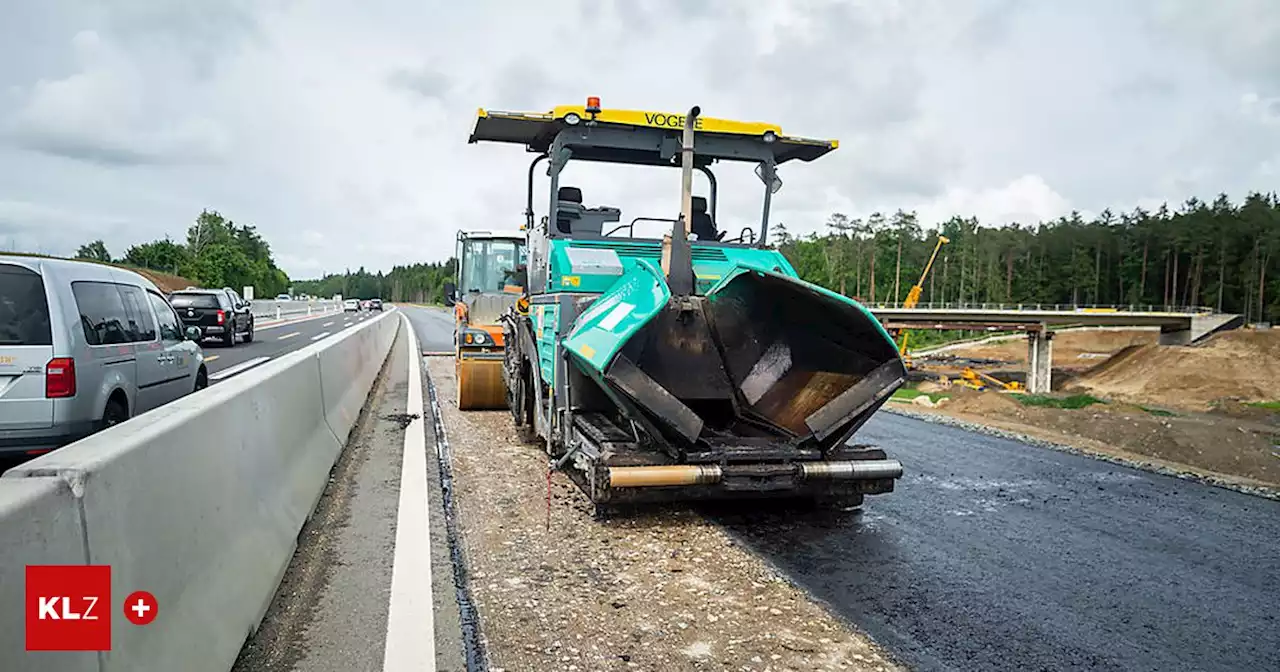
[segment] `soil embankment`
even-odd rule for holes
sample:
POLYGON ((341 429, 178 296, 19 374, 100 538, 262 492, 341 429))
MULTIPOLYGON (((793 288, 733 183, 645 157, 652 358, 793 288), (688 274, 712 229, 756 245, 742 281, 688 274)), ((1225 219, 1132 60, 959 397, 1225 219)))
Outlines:
POLYGON ((1069 389, 1108 398, 1196 411, 1205 411, 1230 402, 1243 403, 1269 402, 1280 398, 1280 330, 1234 330, 1213 336, 1201 345, 1195 347, 1147 345, 1131 345, 1072 381, 1069 389))

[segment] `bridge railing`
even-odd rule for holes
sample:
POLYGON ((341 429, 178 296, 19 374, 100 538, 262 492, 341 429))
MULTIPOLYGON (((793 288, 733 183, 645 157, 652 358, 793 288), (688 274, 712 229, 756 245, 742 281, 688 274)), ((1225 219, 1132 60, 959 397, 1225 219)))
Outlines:
MULTIPOLYGON (((1215 312, 1212 308, 1200 306, 1185 306, 1146 304, 1075 304, 1037 303, 988 303, 966 302, 922 302, 915 305, 915 309, 920 310, 1040 311, 1053 312, 1121 312, 1144 313, 1206 314, 1215 312)), ((905 307, 899 302, 864 303, 870 309, 900 309, 905 307)))

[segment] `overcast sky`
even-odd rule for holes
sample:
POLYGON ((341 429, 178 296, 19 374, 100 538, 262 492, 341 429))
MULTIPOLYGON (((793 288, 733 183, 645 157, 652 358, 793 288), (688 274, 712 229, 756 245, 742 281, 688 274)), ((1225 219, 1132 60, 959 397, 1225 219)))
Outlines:
MULTIPOLYGON (((787 133, 840 139, 840 149, 818 162, 785 166, 773 217, 795 233, 818 228, 832 210, 860 216, 876 210, 917 209, 926 226, 956 213, 995 223, 1050 218, 1074 209, 1089 211, 1277 188, 1280 178, 1280 4, 1271 0, 975 0, 755 1, 745 0, 583 0, 435 2, 420 0, 5 0, 0 30, 0 248, 70 255, 79 244, 102 237, 112 252, 168 234, 178 239, 203 207, 260 227, 284 269, 297 279, 359 266, 374 269, 449 257, 456 228, 514 228, 521 222, 527 155, 517 146, 465 144, 478 107, 542 111, 598 94, 606 107, 682 111, 697 103, 708 116, 777 122, 787 133)), ((631 216, 670 217, 678 208, 678 172, 580 166, 564 179, 583 188, 587 205, 615 205, 631 216)), ((748 169, 723 170, 720 218, 728 224, 754 223, 762 190, 748 169)))

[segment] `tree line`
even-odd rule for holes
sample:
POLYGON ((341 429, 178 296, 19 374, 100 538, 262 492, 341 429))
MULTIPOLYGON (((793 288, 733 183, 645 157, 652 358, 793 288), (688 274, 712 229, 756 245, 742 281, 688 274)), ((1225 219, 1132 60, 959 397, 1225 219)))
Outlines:
POLYGON ((396 301, 439 304, 443 301, 445 283, 455 276, 456 260, 451 258, 443 262, 423 263, 393 267, 389 273, 380 272, 370 273, 362 267, 354 272, 349 270, 340 274, 328 274, 319 279, 294 282, 295 291, 322 297, 327 297, 339 294, 347 298, 381 298, 388 301, 396 301))
POLYGON ((1248 321, 1273 321, 1280 313, 1280 274, 1274 272, 1280 247, 1280 199, 1274 194, 1251 193, 1237 206, 1224 193, 1209 203, 1192 197, 1174 210, 1166 204, 1150 211, 1139 207, 1127 212, 1104 211, 1087 221, 1077 212, 1046 222, 983 227, 976 218, 954 216, 932 231, 924 231, 914 212, 876 213, 864 219, 833 213, 822 231, 795 238, 779 223, 772 235, 773 241, 804 279, 868 303, 901 303, 918 280, 941 235, 950 241, 942 246, 923 286, 922 302, 1017 303, 1174 307, 1195 306, 1244 315, 1248 321))
POLYGON ((79 247, 76 258, 115 263, 172 274, 186 278, 199 286, 212 288, 231 287, 239 293, 246 286, 254 287, 254 297, 271 297, 289 290, 290 284, 289 276, 275 264, 269 245, 252 225, 239 226, 216 211, 203 210, 188 230, 185 242, 179 243, 168 238, 130 246, 122 257, 114 258, 101 239, 79 247))
MULTIPOLYGON (((1077 212, 1046 222, 983 227, 976 217, 955 216, 927 231, 913 212, 875 213, 863 219, 835 212, 827 219, 824 230, 796 238, 780 223, 771 232, 772 243, 788 258, 802 278, 869 304, 901 303, 918 280, 941 236, 947 238, 922 286, 921 302, 1104 305, 1152 307, 1199 307, 1244 315, 1249 322, 1274 321, 1280 314, 1280 275, 1275 267, 1280 253, 1280 198, 1273 194, 1250 193, 1238 206, 1222 193, 1209 203, 1193 197, 1174 209, 1166 204, 1152 210, 1137 207, 1127 212, 1104 211, 1087 220, 1077 212)), ((297 291, 323 296, 381 297, 390 301, 441 302, 444 283, 455 275, 456 259, 395 267, 388 273, 370 273, 363 268, 294 284, 297 291)))

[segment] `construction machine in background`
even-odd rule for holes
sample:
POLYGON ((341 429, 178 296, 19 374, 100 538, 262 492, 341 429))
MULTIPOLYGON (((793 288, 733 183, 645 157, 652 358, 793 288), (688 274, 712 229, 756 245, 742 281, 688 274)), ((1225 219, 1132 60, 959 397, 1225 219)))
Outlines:
POLYGON ((634 501, 716 498, 800 497, 856 506, 865 495, 891 492, 903 466, 876 447, 849 444, 852 437, 906 379, 896 344, 875 317, 858 302, 802 280, 783 255, 766 246, 771 198, 782 187, 776 168, 792 161, 810 162, 836 149, 837 142, 784 135, 779 126, 702 117, 697 106, 684 114, 602 108, 595 97, 584 106, 564 106, 542 113, 480 111, 469 141, 519 144, 535 155, 527 171, 527 304, 513 305, 504 316, 506 385, 513 422, 527 438, 544 444, 553 469, 562 469, 599 508, 634 501), (561 181, 568 163, 593 169, 607 163, 643 166, 681 176, 667 209, 626 220, 615 206, 588 207, 583 191, 561 181), (763 209, 754 226, 729 234, 717 210, 717 181, 711 166, 722 161, 746 162, 763 182, 763 209), (706 177, 707 195, 694 195, 693 174, 706 177), (535 175, 543 163, 550 187, 535 190, 535 175), (535 198, 546 214, 535 220, 535 198), (643 229, 655 223, 661 228, 648 236, 643 229))
POLYGON ((446 305, 454 307, 455 327, 454 331, 458 407, 463 410, 493 410, 507 407, 503 370, 504 331, 499 318, 522 298, 526 236, 524 232, 460 231, 457 236, 457 264, 456 283, 445 283, 446 305))
POLYGON ((1026 393, 1025 386, 1016 381, 1004 382, 990 375, 976 370, 967 366, 953 382, 979 391, 985 391, 990 388, 994 388, 999 391, 1013 393, 1026 393))
MULTIPOLYGON (((908 295, 904 301, 902 307, 908 309, 914 308, 918 303, 923 291, 923 285, 942 246, 950 242, 945 236, 939 235, 938 240, 928 262, 923 270, 919 280, 909 291, 908 295)), ((899 352, 904 361, 905 365, 908 369, 912 368, 912 363, 907 348, 909 329, 900 329, 900 335, 899 352)))

